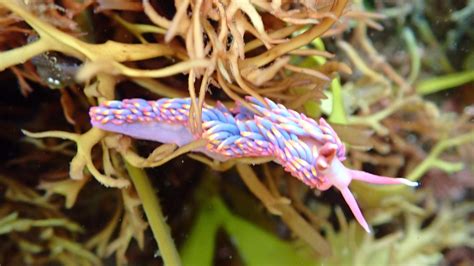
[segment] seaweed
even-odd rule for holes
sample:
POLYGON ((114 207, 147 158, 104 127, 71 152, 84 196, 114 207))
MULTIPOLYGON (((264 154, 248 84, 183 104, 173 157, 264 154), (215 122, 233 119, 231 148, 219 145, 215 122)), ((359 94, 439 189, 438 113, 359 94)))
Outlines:
POLYGON ((0 0, 0 79, 5 82, 0 102, 0 140, 6 151, 0 169, 0 265, 61 263, 67 265, 144 264, 154 260, 167 265, 193 264, 298 265, 322 264, 335 265, 450 264, 454 260, 472 264, 473 206, 472 198, 474 154, 473 67, 472 1, 457 2, 429 1, 245 1, 61 0, 0 0), (248 94, 259 99, 266 97, 314 118, 326 116, 348 147, 347 164, 356 169, 367 170, 385 176, 401 176, 422 183, 416 191, 402 186, 387 187, 354 183, 351 187, 374 228, 374 234, 365 234, 352 220, 339 196, 331 192, 318 193, 305 186, 271 163, 272 158, 245 158, 219 162, 190 151, 204 144, 200 139, 183 147, 136 140, 90 127, 87 108, 107 100, 127 98, 192 97, 192 126, 195 133, 201 132, 201 112, 203 104, 220 102, 230 107, 237 102, 258 113, 242 99, 248 94))

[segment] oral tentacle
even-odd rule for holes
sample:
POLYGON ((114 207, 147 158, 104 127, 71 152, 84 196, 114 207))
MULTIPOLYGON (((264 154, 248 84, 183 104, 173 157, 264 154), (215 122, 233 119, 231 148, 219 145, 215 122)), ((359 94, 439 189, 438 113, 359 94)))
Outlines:
POLYGON ((380 176, 368 173, 363 171, 353 170, 349 170, 350 174, 351 175, 353 179, 363 181, 368 183, 377 184, 400 184, 415 187, 419 185, 418 182, 413 181, 403 178, 394 178, 382 176, 380 176))
POLYGON ((347 186, 343 188, 339 188, 340 191, 343 196, 343 197, 351 210, 354 216, 358 222, 364 229, 367 233, 371 233, 369 226, 362 213, 352 193, 347 186))

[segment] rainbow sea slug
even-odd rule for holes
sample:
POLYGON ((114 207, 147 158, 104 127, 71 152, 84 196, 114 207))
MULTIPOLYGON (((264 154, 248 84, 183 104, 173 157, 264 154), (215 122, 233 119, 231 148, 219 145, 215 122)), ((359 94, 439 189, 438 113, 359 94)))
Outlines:
POLYGON ((128 99, 120 101, 107 101, 90 109, 91 122, 93 126, 104 130, 123 134, 139 139, 143 139, 166 143, 172 143, 182 146, 201 138, 206 140, 206 145, 196 150, 218 160, 224 161, 231 158, 272 156, 277 163, 293 176, 312 188, 326 190, 333 186, 339 189, 359 224, 369 233, 369 227, 355 199, 348 186, 353 179, 376 184, 403 184, 416 187, 418 183, 402 178, 393 178, 374 175, 366 172, 348 169, 341 163, 345 158, 345 146, 331 127, 322 117, 319 122, 266 98, 264 104, 252 96, 245 99, 260 113, 255 113, 241 105, 230 111, 220 103, 215 107, 204 104, 202 111, 202 133, 193 134, 189 124, 191 98, 165 98, 155 101, 149 101, 141 99, 128 99))

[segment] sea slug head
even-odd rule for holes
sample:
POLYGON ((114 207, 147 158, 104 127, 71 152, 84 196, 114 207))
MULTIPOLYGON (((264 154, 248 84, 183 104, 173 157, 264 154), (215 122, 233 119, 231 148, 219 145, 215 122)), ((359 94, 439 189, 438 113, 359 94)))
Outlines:
POLYGON ((319 126, 318 128, 322 135, 316 135, 310 138, 303 138, 303 141, 311 147, 311 149, 315 151, 315 159, 313 167, 316 169, 317 174, 312 181, 306 183, 322 191, 326 190, 334 186, 336 188, 340 191, 359 224, 368 232, 370 232, 369 227, 353 195, 349 189, 350 182, 357 177, 353 170, 347 169, 342 163, 345 158, 345 146, 339 138, 337 134, 327 122, 322 117, 319 121, 319 126))
POLYGON ((340 191, 344 199, 350 208, 354 216, 361 226, 368 232, 370 232, 369 226, 361 212, 361 211, 354 196, 350 191, 349 186, 352 180, 356 180, 374 184, 387 185, 405 185, 415 187, 419 184, 418 183, 404 178, 395 178, 375 175, 362 171, 349 169, 344 166, 341 161, 346 158, 339 152, 344 151, 343 144, 338 141, 332 141, 324 144, 319 150, 318 158, 315 163, 319 173, 317 178, 318 182, 314 186, 320 190, 326 190, 333 186, 340 191))
POLYGON ((307 120, 310 122, 305 124, 304 119, 300 121, 300 126, 308 132, 313 132, 309 138, 305 136, 300 139, 310 146, 316 159, 313 163, 316 174, 311 178, 303 180, 306 184, 319 190, 326 190, 334 186, 340 191, 344 199, 350 208, 356 219, 363 228, 370 233, 369 227, 354 197, 349 188, 350 183, 354 180, 362 181, 368 183, 385 185, 390 184, 396 185, 398 184, 416 187, 419 183, 403 178, 395 178, 375 175, 362 171, 354 170, 346 168, 342 163, 345 158, 345 146, 330 125, 321 117, 318 125, 313 121, 307 120))
POLYGON ((343 165, 341 161, 336 158, 334 158, 326 169, 322 171, 322 175, 326 176, 325 177, 325 184, 324 185, 328 187, 328 188, 333 186, 340 190, 344 189, 348 187, 352 180, 352 175, 351 177, 350 173, 347 168, 343 165))
POLYGON ((327 122, 322 118, 320 118, 319 123, 311 119, 306 118, 299 121, 300 126, 310 133, 307 136, 299 137, 305 144, 309 146, 313 153, 314 159, 311 163, 315 170, 316 174, 306 183, 311 186, 323 191, 328 189, 333 186, 338 188, 343 187, 347 187, 351 181, 351 175, 343 165, 341 161, 345 160, 345 146, 339 138, 337 134, 327 122))

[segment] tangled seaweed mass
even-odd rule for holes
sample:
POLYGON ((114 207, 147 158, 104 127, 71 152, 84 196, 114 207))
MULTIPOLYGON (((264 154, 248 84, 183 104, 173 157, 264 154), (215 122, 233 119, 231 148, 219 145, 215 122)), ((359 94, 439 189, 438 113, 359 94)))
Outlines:
POLYGON ((119 101, 108 101, 90 109, 91 123, 96 127, 109 131, 120 133, 138 138, 173 144, 181 146, 201 138, 206 140, 205 147, 197 149, 211 157, 222 161, 234 158, 271 156, 291 174, 310 187, 325 191, 334 185, 339 189, 360 225, 369 233, 369 227, 348 187, 352 179, 378 184, 403 184, 416 187, 418 183, 402 178, 392 178, 373 175, 362 171, 348 170, 341 163, 345 158, 345 147, 335 132, 322 117, 318 123, 314 120, 267 99, 263 103, 252 97, 246 98, 261 115, 254 113, 243 106, 239 106, 231 112, 221 103, 215 108, 205 105, 202 110, 203 134, 193 136, 189 123, 191 99, 161 99, 157 101, 146 101, 142 99, 135 99, 119 101))
POLYGON ((472 86, 474 79, 474 28, 468 26, 474 16, 473 1, 399 1, 323 0, 319 1, 229 0, 0 0, 0 129, 0 190, 0 265, 99 265, 103 264, 230 265, 474 265, 474 238, 472 189, 474 185, 474 112, 472 86))

